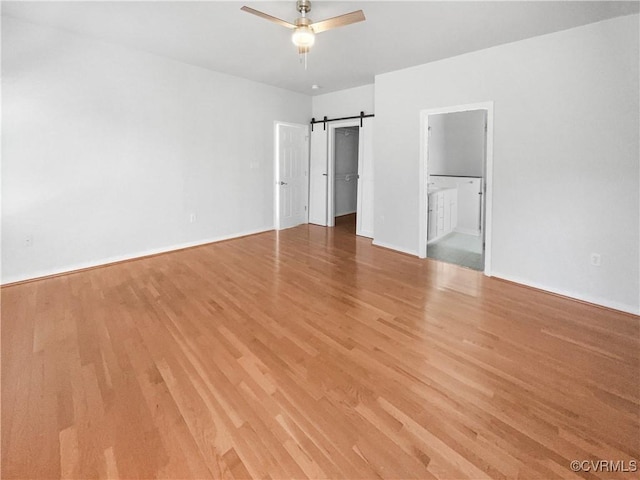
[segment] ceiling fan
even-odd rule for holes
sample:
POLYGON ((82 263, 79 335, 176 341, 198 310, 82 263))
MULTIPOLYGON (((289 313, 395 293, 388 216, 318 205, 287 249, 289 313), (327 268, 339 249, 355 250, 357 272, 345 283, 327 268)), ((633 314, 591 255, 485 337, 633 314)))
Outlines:
POLYGON ((273 22, 290 29, 294 30, 292 37, 292 41, 298 49, 299 54, 307 54, 314 43, 316 34, 335 28, 366 20, 365 19, 364 12, 360 10, 334 17, 321 21, 313 23, 307 15, 311 10, 311 0, 297 0, 296 7, 300 15, 293 24, 249 7, 243 5, 242 10, 273 22))

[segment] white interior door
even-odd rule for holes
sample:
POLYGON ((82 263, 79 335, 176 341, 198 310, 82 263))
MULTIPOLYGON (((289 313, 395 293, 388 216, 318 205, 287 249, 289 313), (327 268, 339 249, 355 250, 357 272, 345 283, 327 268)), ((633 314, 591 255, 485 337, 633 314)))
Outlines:
POLYGON ((358 197, 356 235, 373 238, 373 225, 374 221, 373 208, 373 191, 374 187, 373 176, 373 118, 365 118, 360 129, 359 138, 359 154, 358 167, 359 171, 358 184, 358 197))
POLYGON ((276 128, 276 146, 277 150, 276 173, 276 211, 277 215, 276 226, 278 230, 293 227, 307 222, 307 201, 309 152, 308 129, 307 125, 300 125, 277 123, 276 128))
POLYGON ((311 132, 310 145, 311 152, 310 157, 310 175, 309 186, 310 190, 309 201, 309 223, 323 226, 327 226, 328 222, 327 198, 328 178, 328 153, 327 132, 321 124, 316 124, 311 132))

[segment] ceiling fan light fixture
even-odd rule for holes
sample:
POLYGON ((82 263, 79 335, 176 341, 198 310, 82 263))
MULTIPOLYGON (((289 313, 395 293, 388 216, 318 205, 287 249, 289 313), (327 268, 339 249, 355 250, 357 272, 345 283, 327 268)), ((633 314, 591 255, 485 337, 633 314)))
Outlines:
POLYGON ((293 30, 292 41, 301 57, 301 62, 304 58, 305 70, 307 65, 306 61, 307 55, 315 41, 315 35, 329 30, 359 22, 366 20, 365 19, 364 13, 360 10, 330 18, 319 22, 313 22, 307 15, 311 10, 311 0, 297 0, 296 7, 300 15, 293 23, 278 18, 247 6, 243 6, 241 10, 265 19, 277 24, 293 30))
POLYGON ((313 31, 310 27, 306 26, 298 26, 295 30, 291 38, 293 43, 299 48, 308 49, 314 44, 315 40, 315 35, 313 31))

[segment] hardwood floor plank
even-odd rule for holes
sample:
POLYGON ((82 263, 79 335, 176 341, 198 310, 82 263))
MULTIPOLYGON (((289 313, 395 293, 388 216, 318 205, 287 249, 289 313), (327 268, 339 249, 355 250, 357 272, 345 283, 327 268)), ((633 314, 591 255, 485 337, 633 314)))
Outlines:
POLYGON ((571 460, 640 461, 640 318, 483 276, 478 272, 373 247, 368 239, 356 237, 347 218, 334 229, 304 225, 4 288, 1 292, 2 332, 2 478, 161 478, 165 479, 240 478, 418 478, 423 479, 494 478, 630 478, 622 472, 571 472, 571 460))

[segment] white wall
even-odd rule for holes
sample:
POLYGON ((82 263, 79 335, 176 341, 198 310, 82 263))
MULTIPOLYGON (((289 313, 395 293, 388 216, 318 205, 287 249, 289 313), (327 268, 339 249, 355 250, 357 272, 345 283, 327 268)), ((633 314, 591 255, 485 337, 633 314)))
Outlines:
POLYGON ((2 17, 2 279, 4 283, 208 241, 273 228, 273 190, 274 120, 307 124, 311 115, 310 97, 198 68, 168 59, 2 17), (191 212, 197 215, 196 223, 189 222, 191 212), (32 247, 25 246, 26 238, 33 238, 32 247))
POLYGON ((374 113, 374 85, 372 84, 320 95, 312 96, 312 116, 317 120, 321 120, 325 115, 329 118, 338 118, 359 115, 362 110, 367 114, 374 113))
POLYGON ((375 77, 376 131, 385 133, 375 137, 375 242, 414 253, 418 251, 419 114, 420 110, 490 101, 495 101, 492 272, 497 276, 635 313, 640 312, 639 229, 639 50, 638 15, 632 15, 509 44, 375 77), (590 265, 590 253, 600 253, 603 266, 590 265))
POLYGON ((431 174, 432 170, 437 171, 439 170, 439 166, 444 165, 446 154, 446 146, 444 122, 445 114, 435 114, 428 117, 429 136, 428 140, 428 162, 429 174, 431 174))
POLYGON ((480 110, 469 111, 441 114, 429 116, 429 124, 431 128, 429 142, 429 162, 428 169, 430 175, 467 176, 484 177, 483 171, 485 134, 484 128, 486 111, 480 110))

